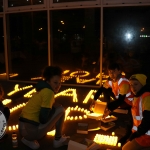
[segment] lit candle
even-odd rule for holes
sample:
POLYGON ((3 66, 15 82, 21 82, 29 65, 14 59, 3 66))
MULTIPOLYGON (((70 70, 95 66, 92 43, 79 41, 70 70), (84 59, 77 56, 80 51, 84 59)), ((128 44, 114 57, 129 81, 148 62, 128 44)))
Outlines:
POLYGON ((118 143, 118 147, 121 147, 121 143, 118 143))
POLYGON ((16 130, 16 128, 13 124, 13 130, 16 130))
POLYGON ((115 134, 115 132, 112 132, 112 136, 116 135, 115 134))
POLYGON ((18 129, 18 125, 16 125, 17 130, 18 129))
POLYGON ((12 129, 10 125, 9 127, 9 131, 13 130, 12 129))

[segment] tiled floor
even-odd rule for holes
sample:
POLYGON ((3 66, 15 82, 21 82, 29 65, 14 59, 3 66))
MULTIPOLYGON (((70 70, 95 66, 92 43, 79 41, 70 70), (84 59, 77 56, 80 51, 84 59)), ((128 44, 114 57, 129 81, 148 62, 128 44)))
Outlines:
MULTIPOLYGON (((64 134, 71 136, 71 139, 75 140, 76 139, 87 138, 93 140, 95 135, 98 133, 98 134, 102 134, 109 135, 114 131, 117 135, 119 138, 123 136, 123 128, 118 128, 118 125, 107 131, 100 130, 94 131, 90 131, 89 134, 85 135, 79 134, 76 133, 77 123, 82 122, 90 123, 89 124, 89 126, 92 127, 96 125, 97 123, 97 121, 92 119, 85 119, 83 120, 65 121, 64 126, 64 131, 63 129, 64 134)), ((60 102, 65 108, 71 107, 75 107, 77 105, 82 108, 88 109, 90 105, 90 100, 87 104, 83 104, 83 101, 87 95, 91 88, 77 87, 79 88, 75 88, 77 93, 78 102, 74 103, 73 101, 72 103, 73 97, 71 96, 60 96, 55 99, 60 102)), ((5 91, 5 97, 13 99, 11 100, 13 101, 9 104, 8 105, 9 108, 11 108, 21 103, 29 101, 28 100, 28 98, 24 98, 23 95, 32 89, 30 89, 24 90, 16 93, 9 97, 6 95, 11 91, 12 91, 17 83, 4 81, 0 81, 5 91)), ((7 131, 8 135, 8 138, 0 143, 0 150, 10 150, 14 149, 19 150, 29 150, 31 149, 27 147, 20 141, 21 137, 20 137, 18 132, 16 130, 16 132, 18 135, 18 146, 17 148, 13 148, 12 146, 11 135, 13 131, 7 131)), ((49 136, 47 135, 40 140, 39 139, 40 146, 39 150, 53 150, 52 144, 53 138, 53 136, 49 136)), ((8 122, 8 126, 10 126, 18 124, 18 120, 21 109, 19 109, 14 112, 11 113, 10 118, 8 122)), ((70 114, 74 116, 76 115, 80 115, 81 112, 73 112, 70 114)), ((60 150, 67 150, 67 146, 63 146, 63 147, 57 149, 60 150)), ((62 87, 60 91, 70 88, 69 87, 67 87, 62 87)), ((20 86, 21 87, 27 86, 27 84, 21 83, 20 86)), ((99 149, 103 150, 107 148, 106 147, 102 147, 99 149)), ((113 147, 112 150, 118 149, 120 148, 117 148, 113 147)), ((123 124, 122 120, 119 122, 123 124)), ((75 87, 70 87, 71 88, 73 88, 75 87)))

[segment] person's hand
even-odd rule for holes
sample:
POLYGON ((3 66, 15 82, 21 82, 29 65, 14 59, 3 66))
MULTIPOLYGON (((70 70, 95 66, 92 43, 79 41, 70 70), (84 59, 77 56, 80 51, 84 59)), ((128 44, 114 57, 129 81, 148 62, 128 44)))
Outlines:
POLYGON ((93 111, 93 109, 95 106, 95 101, 92 101, 92 102, 89 109, 91 110, 89 111, 93 111))
POLYGON ((110 116, 108 115, 112 112, 110 110, 106 109, 105 110, 103 115, 103 119, 104 119, 108 116, 110 116))

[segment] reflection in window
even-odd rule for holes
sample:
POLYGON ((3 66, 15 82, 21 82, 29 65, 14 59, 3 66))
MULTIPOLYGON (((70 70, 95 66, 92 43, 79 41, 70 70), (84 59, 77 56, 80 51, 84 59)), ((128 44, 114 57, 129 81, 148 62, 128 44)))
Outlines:
POLYGON ((106 65, 107 67, 108 62, 111 63, 112 61, 116 61, 121 64, 126 75, 128 77, 135 73, 145 73, 150 76, 150 72, 149 68, 150 60, 149 58, 150 54, 150 41, 149 43, 150 37, 150 7, 122 7, 120 8, 105 8, 104 11, 104 53, 104 57, 103 69, 106 65))
POLYGON ((22 13, 10 14, 8 15, 9 23, 9 28, 10 34, 8 42, 9 48, 8 46, 9 66, 9 73, 16 73, 19 75, 9 79, 27 80, 31 80, 32 77, 36 77, 40 75, 43 68, 44 67, 48 64, 48 59, 47 54, 48 56, 47 49, 47 13, 46 11, 43 11, 39 12, 30 12, 22 13))
POLYGON ((51 56, 53 60, 52 62, 54 65, 58 65, 62 67, 64 71, 65 70, 69 70, 65 75, 67 78, 70 74, 72 78, 70 78, 64 83, 70 83, 77 84, 75 83, 84 84, 92 84, 96 85, 97 80, 96 77, 99 72, 99 58, 100 52, 99 54, 100 48, 100 9, 96 9, 92 8, 94 9, 82 9, 66 10, 62 10, 52 11, 51 14, 52 14, 51 21, 51 48, 52 54, 51 56), (82 80, 86 81, 85 83, 79 82, 82 80), (78 77, 80 78, 75 78, 78 77))
POLYGON ((34 5, 43 4, 44 2, 44 0, 21 0, 23 1, 17 0, 8 0, 8 7, 12 7, 21 6, 34 5))
POLYGON ((77 2, 82 1, 97 1, 95 0, 53 0, 53 3, 57 3, 70 2, 76 2, 79 1, 77 2))

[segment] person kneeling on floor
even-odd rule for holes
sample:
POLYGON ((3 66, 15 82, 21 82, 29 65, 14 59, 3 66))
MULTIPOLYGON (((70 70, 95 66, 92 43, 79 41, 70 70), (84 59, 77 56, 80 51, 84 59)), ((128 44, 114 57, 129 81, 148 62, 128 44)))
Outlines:
MULTIPOLYGON (((10 116, 10 112, 9 108, 5 106, 2 102, 2 101, 4 98, 3 99, 4 95, 4 91, 2 86, 0 84, 0 110, 4 115, 5 116, 7 123, 10 116)), ((8 137, 8 134, 5 134, 0 140, 0 142, 4 140, 8 137)))
POLYGON ((56 94, 59 90, 61 86, 61 80, 62 72, 61 68, 60 68, 56 66, 48 66, 44 69, 43 74, 43 81, 39 81, 36 86, 36 93, 29 100, 25 107, 23 109, 20 115, 19 122, 19 132, 22 137, 21 141, 27 146, 31 148, 32 149, 38 149, 40 146, 37 140, 40 139, 45 136, 47 132, 52 130, 55 128, 56 132, 55 133, 55 138, 53 141, 53 147, 56 148, 60 147, 64 145, 68 145, 69 137, 65 136, 62 135, 62 131, 65 115, 65 110, 62 106, 62 105, 56 102, 54 98, 55 92, 56 94))

